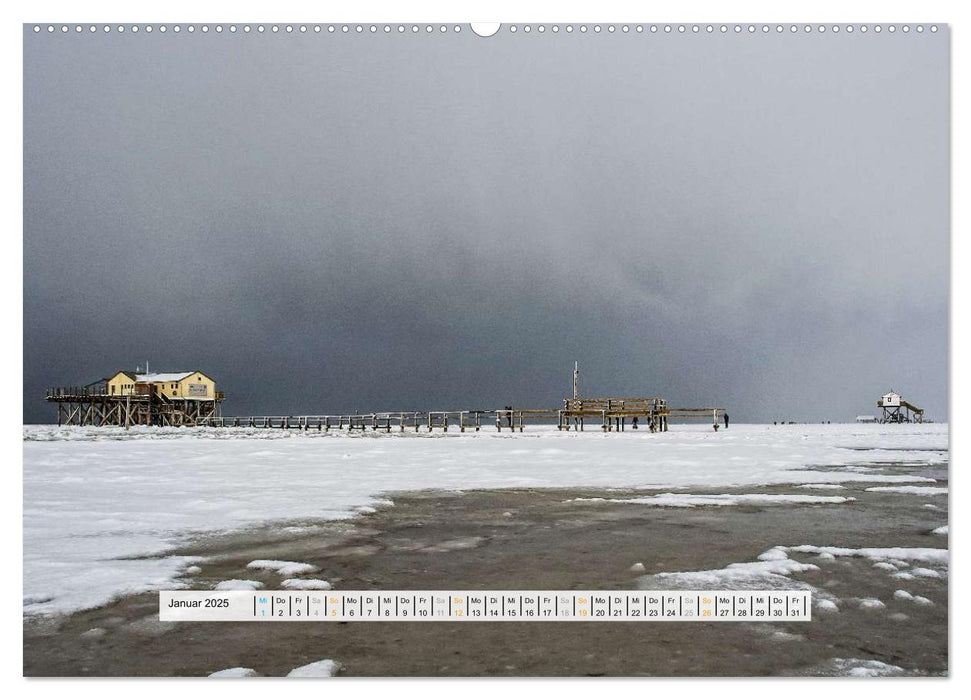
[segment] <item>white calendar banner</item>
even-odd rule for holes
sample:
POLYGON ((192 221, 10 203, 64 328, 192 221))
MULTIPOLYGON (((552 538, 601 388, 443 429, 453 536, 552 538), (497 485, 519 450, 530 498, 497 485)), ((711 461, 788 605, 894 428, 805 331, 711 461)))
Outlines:
POLYGON ((730 591, 332 591, 179 591, 160 591, 160 620, 165 621, 309 621, 324 622, 479 621, 524 622, 547 621, 657 621, 811 621, 811 592, 802 590, 730 591))

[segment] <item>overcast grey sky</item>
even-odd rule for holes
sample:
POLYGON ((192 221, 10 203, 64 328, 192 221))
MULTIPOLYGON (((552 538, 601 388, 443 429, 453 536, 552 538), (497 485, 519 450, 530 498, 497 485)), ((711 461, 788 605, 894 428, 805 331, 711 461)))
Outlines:
POLYGON ((204 370, 227 393, 226 414, 555 406, 570 390, 573 359, 580 360, 585 395, 660 395, 679 405, 726 405, 736 421, 844 420, 875 411, 875 399, 892 386, 940 420, 946 419, 949 222, 948 33, 791 35, 501 34, 484 40, 467 31, 442 35, 214 34, 35 34, 25 27, 24 178, 24 421, 49 423, 55 414, 42 400, 45 387, 86 383, 148 359, 155 370, 204 370))

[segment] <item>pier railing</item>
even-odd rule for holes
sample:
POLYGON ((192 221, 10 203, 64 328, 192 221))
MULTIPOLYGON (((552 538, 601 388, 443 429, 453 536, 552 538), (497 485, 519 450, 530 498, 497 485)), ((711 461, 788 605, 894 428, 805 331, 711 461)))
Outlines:
POLYGON ((328 431, 332 430, 364 431, 368 430, 390 432, 395 429, 401 432, 408 430, 414 431, 442 429, 446 433, 450 428, 463 432, 467 430, 479 431, 483 425, 489 425, 494 422, 499 429, 514 427, 515 420, 506 425, 500 422, 497 411, 473 410, 458 411, 405 411, 352 414, 267 416, 221 416, 206 418, 200 425, 219 427, 241 427, 328 431))
POLYGON ((122 399, 128 397, 139 399, 147 399, 154 395, 167 400, 190 399, 200 398, 207 400, 221 402, 225 400, 225 393, 221 391, 216 391, 213 398, 197 397, 165 397, 157 392, 153 393, 152 385, 144 384, 137 384, 131 389, 123 393, 109 393, 105 384, 101 385, 47 388, 46 393, 46 398, 51 401, 57 401, 62 400, 67 401, 104 398, 111 399, 122 399))
POLYGON ((84 397, 97 397, 108 396, 106 385, 94 385, 92 386, 56 387, 47 389, 46 396, 49 399, 84 397))
POLYGON ((645 420, 643 427, 650 432, 667 431, 668 417, 687 418, 710 418, 716 425, 725 408, 669 409, 652 401, 651 406, 628 404, 596 410, 589 406, 583 411, 563 409, 512 409, 433 411, 401 411, 366 413, 318 415, 212 416, 199 421, 199 425, 214 427, 237 427, 328 432, 333 430, 386 432, 457 431, 480 431, 483 426, 494 426, 497 431, 523 432, 527 422, 548 422, 556 425, 559 430, 585 430, 587 418, 599 418, 599 428, 605 432, 626 430, 629 419, 631 427, 637 427, 636 419, 645 420))

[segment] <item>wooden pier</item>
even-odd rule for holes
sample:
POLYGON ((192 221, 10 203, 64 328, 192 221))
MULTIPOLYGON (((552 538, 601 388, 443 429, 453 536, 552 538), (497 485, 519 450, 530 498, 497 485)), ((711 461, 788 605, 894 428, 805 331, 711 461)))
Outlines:
POLYGON ((581 398, 563 399, 563 407, 558 425, 562 429, 583 430, 588 419, 599 420, 601 429, 606 432, 626 430, 628 419, 633 426, 643 418, 645 428, 652 432, 665 431, 667 427, 667 416, 666 401, 660 397, 644 398, 581 398))
POLYGON ((708 418, 717 426, 725 408, 668 408, 664 399, 610 398, 596 399, 565 400, 563 409, 515 409, 428 411, 400 411, 354 414, 269 416, 213 416, 201 419, 198 424, 215 427, 237 427, 327 432, 334 430, 353 432, 431 432, 435 431, 478 432, 484 427, 494 426, 497 431, 523 432, 527 423, 555 424, 558 430, 583 430, 592 424, 604 432, 624 431, 635 427, 634 420, 648 432, 667 432, 670 418, 691 419, 708 418))
POLYGON ((215 392, 213 399, 177 398, 166 396, 152 387, 135 385, 130 392, 123 395, 109 393, 104 384, 79 387, 59 387, 46 390, 46 400, 57 405, 57 425, 100 426, 189 426, 202 425, 219 414, 219 405, 225 398, 222 392, 215 392))
POLYGON ((328 432, 332 430, 397 432, 415 431, 480 431, 482 427, 494 425, 497 431, 523 432, 527 422, 555 424, 558 430, 582 430, 599 425, 602 432, 619 432, 642 428, 652 433, 668 431, 669 419, 710 419, 716 432, 725 408, 670 408, 666 400, 659 397, 627 397, 583 398, 579 396, 579 365, 575 363, 573 375, 573 397, 564 399, 560 408, 542 409, 520 409, 509 407, 485 410, 400 411, 349 414, 227 417, 221 415, 220 406, 226 395, 216 390, 214 381, 200 371, 155 373, 122 371, 86 386, 48 389, 46 400, 57 405, 57 425, 102 426, 193 426, 238 427, 328 432))

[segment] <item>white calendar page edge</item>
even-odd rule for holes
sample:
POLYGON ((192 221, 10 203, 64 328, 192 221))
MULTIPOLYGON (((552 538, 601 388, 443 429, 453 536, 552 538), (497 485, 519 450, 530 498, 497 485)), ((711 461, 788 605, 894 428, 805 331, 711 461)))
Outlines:
MULTIPOLYGON (((349 21, 441 20, 451 22, 484 21, 694 21, 851 22, 926 21, 952 24, 952 124, 971 123, 968 47, 971 29, 964 3, 930 0, 920 2, 820 0, 809 3, 740 0, 730 3, 707 0, 667 4, 609 0, 594 2, 535 0, 527 4, 513 0, 451 2, 436 0, 405 2, 374 0, 343 4, 278 0, 271 4, 244 0, 206 3, 170 0, 163 4, 147 4, 110 0, 52 0, 42 3, 6 4, 3 9, 0 73, 7 104, 19 105, 22 94, 22 23, 34 21, 126 21, 130 22, 221 21, 237 18, 349 21)), ((10 570, 0 583, 7 598, 18 602, 8 610, 4 631, 3 680, 16 682, 25 697, 62 698, 74 681, 101 698, 125 697, 136 691, 144 699, 165 698, 175 689, 170 683, 119 679, 51 682, 22 679, 22 633, 19 602, 22 596, 22 540, 21 417, 11 403, 3 404, 3 439, 8 459, 7 482, 3 494, 10 570)), ((3 199, 7 236, 0 277, 8 303, 4 305, 4 327, 22 329, 22 112, 13 108, 3 111, 3 199)), ((951 358, 971 356, 968 327, 971 314, 957 315, 954 310, 969 308, 969 275, 960 274, 971 266, 967 234, 969 204, 953 194, 970 190, 968 136, 954 128, 952 135, 951 358)), ((651 680, 651 691, 663 690, 659 685, 692 683, 709 692, 775 697, 780 691, 798 700, 819 694, 858 694, 862 686, 852 679, 766 681, 734 679, 728 686, 710 679, 651 680)), ((934 682, 934 695, 966 695, 968 606, 954 595, 950 598, 951 680, 883 680, 876 688, 882 697, 913 697, 919 683, 934 682)), ((539 683, 555 685, 558 698, 584 697, 595 690, 576 680, 503 680, 462 688, 473 697, 512 692, 536 693, 539 683)), ((952 581, 967 580, 962 532, 963 509, 956 500, 951 523, 952 581)), ((964 425, 969 409, 952 398, 967 393, 969 372, 960 363, 951 363, 951 425, 964 425)), ((399 681, 426 699, 454 695, 456 681, 432 680, 399 681)), ((22 386, 22 343, 10 343, 0 351, 7 366, 17 368, 22 386)), ((231 690, 238 698, 265 697, 268 679, 254 684, 236 683, 231 690)), ((357 680, 354 692, 388 693, 390 680, 357 680)), ((959 432, 950 436, 952 463, 961 463, 965 441, 959 432)), ((179 680, 178 693, 192 697, 205 691, 195 681, 179 680)), ((952 470, 952 498, 962 499, 960 470, 952 470)), ((611 691, 627 694, 635 681, 611 680, 611 691)))

